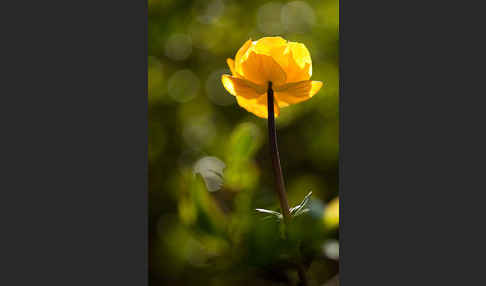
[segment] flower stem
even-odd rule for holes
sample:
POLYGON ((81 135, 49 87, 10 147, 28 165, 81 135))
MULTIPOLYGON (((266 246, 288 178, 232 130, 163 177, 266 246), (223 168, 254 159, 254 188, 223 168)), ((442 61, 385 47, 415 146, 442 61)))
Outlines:
POLYGON ((290 220, 290 213, 289 206, 285 190, 284 180, 283 178, 278 149, 277 142, 275 123, 274 110, 274 98, 272 86, 272 82, 269 82, 267 94, 268 122, 268 128, 272 160, 272 164, 273 168, 275 185, 276 191, 278 195, 283 216, 286 226, 290 220))
MULTIPOLYGON (((275 185, 283 215, 285 226, 285 230, 290 222, 291 217, 290 212, 289 205, 286 194, 284 181, 281 167, 279 154, 278 149, 276 131, 275 125, 274 108, 274 96, 272 86, 272 82, 269 82, 267 94, 268 127, 270 146, 274 176, 275 185)), ((308 283, 305 270, 302 264, 298 262, 297 266, 297 270, 300 281, 299 286, 307 286, 308 283)))
POLYGON ((299 286, 308 286, 308 283, 305 270, 301 263, 297 266, 297 270, 300 281, 298 285, 299 286))

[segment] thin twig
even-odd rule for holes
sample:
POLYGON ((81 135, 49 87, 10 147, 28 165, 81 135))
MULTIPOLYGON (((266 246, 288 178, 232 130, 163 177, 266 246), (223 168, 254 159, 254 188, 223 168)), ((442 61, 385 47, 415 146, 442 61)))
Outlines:
POLYGON ((276 189, 279 199, 281 208, 285 223, 288 224, 290 220, 290 213, 288 201, 286 195, 284 181, 281 167, 280 160, 277 143, 275 123, 274 112, 274 99, 272 86, 272 82, 269 82, 267 94, 268 116, 268 128, 272 160, 272 164, 273 168, 275 185, 276 189))
POLYGON ((300 281, 298 285, 301 286, 308 286, 308 283, 305 270, 301 263, 300 265, 299 263, 298 268, 298 274, 300 281))

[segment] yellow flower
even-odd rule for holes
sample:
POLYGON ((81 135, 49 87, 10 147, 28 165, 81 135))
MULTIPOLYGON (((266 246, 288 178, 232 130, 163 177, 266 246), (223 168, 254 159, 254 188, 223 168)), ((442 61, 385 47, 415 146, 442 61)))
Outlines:
POLYGON ((238 51, 234 59, 227 58, 227 63, 233 75, 222 75, 222 82, 227 91, 235 97, 240 106, 260 117, 267 118, 267 95, 268 83, 272 81, 272 88, 274 92, 274 106, 275 118, 279 115, 281 108, 307 100, 317 93, 322 86, 322 82, 309 80, 312 74, 312 63, 310 54, 305 45, 295 42, 288 42, 280 37, 264 37, 257 41, 248 40, 238 51))

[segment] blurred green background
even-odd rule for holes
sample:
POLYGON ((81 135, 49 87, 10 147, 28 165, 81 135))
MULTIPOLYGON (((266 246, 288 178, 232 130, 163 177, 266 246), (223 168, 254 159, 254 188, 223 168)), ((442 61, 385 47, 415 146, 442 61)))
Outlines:
POLYGON ((149 167, 149 269, 150 285, 273 285, 290 285, 296 281, 296 273, 286 263, 296 253, 280 239, 278 224, 256 213, 254 208, 264 208, 279 211, 279 204, 274 189, 266 127, 267 121, 249 113, 237 105, 235 100, 221 85, 221 74, 230 73, 226 63, 228 57, 234 58, 236 52, 246 40, 278 35, 288 40, 304 43, 310 51, 313 62, 313 80, 324 81, 324 87, 310 100, 282 109, 277 121, 277 135, 284 176, 291 207, 299 204, 309 191, 313 192, 309 213, 295 221, 295 240, 301 243, 301 258, 306 264, 311 285, 321 285, 338 272, 339 242, 337 220, 331 219, 329 203, 338 196, 339 106, 339 21, 338 0, 309 1, 244 1, 220 0, 198 1, 148 0, 148 33, 149 167))

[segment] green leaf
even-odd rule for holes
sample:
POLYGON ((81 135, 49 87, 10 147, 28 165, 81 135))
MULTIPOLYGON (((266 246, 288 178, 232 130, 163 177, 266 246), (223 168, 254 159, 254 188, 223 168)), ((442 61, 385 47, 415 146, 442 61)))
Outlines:
POLYGON ((278 212, 270 210, 257 208, 258 209, 255 209, 257 212, 265 214, 269 214, 272 216, 268 216, 263 219, 267 219, 272 217, 276 218, 280 220, 284 219, 283 218, 282 214, 281 214, 278 212))
POLYGON ((304 198, 302 202, 298 205, 290 209, 290 212, 292 216, 298 216, 308 212, 310 208, 306 208, 308 205, 310 201, 310 198, 312 194, 312 191, 310 191, 304 198))

